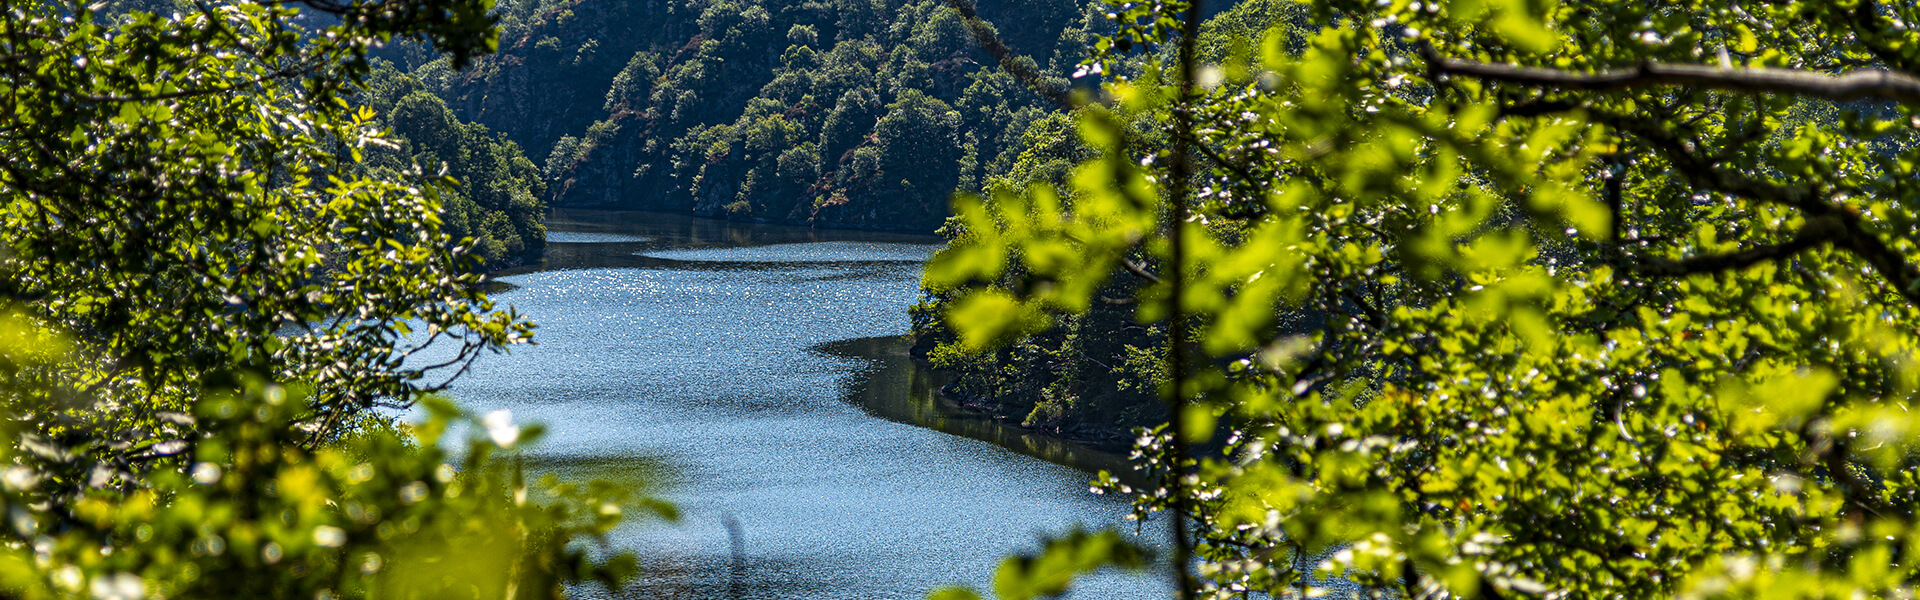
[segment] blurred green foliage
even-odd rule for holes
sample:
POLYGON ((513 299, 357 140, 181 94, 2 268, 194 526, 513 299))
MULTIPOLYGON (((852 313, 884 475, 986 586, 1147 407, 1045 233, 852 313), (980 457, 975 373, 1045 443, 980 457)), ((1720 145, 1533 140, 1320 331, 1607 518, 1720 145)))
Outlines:
MULTIPOLYGON (((1137 546, 1129 543, 1114 531, 1091 532, 1075 530, 1062 535, 1044 539, 1040 552, 1009 557, 996 570, 993 586, 996 597, 1005 600, 1027 600, 1062 596, 1069 590, 1073 579, 1082 574, 1109 567, 1137 570, 1146 567, 1149 556, 1137 546)), ((930 593, 929 600, 980 600, 979 594, 965 588, 946 588, 930 593)))
POLYGON ((1337 577, 1376 593, 1414 597, 1906 597, 1920 577, 1920 486, 1915 486, 1916 284, 1914 105, 1838 86, 1828 73, 1856 73, 1911 86, 1920 58, 1908 29, 1920 7, 1872 2, 1703 3, 1322 1, 1242 4, 1208 22, 1188 81, 1177 49, 1185 1, 1110 2, 1111 27, 1083 72, 1105 74, 1104 95, 1073 115, 1088 153, 1063 181, 1039 177, 955 202, 954 242, 928 265, 925 286, 942 304, 920 314, 946 318, 948 352, 987 351, 1057 326, 1071 331, 1117 291, 1138 322, 1193 331, 1190 369, 1165 377, 1169 424, 1141 432, 1140 463, 1158 482, 1141 490, 1105 478, 1103 489, 1132 496, 1139 511, 1178 510, 1192 521, 1199 597, 1312 596, 1337 577), (1650 65, 1701 65, 1689 78, 1653 77, 1650 65), (1185 459, 1181 447, 1216 443, 1220 451, 1185 459), (1174 298, 1188 319, 1166 323, 1174 298), (1192 218, 1169 219, 1184 202, 1192 218))
MULTIPOLYGON (((393 0, 350 4, 225 2, 161 5, 110 3, 87 7, 29 2, 0 13, 0 218, 6 233, 0 252, 0 460, 0 500, 8 521, 0 531, 0 596, 33 598, 266 597, 555 597, 566 584, 598 580, 613 584, 633 571, 633 558, 577 545, 607 531, 628 505, 671 512, 603 485, 527 484, 495 448, 516 449, 538 435, 500 415, 479 421, 456 469, 440 442, 449 423, 473 420, 430 396, 477 357, 528 341, 534 326, 479 292, 481 250, 450 236, 442 216, 449 196, 511 194, 515 188, 476 177, 460 182, 398 164, 369 167, 370 154, 427 148, 429 135, 393 140, 370 108, 352 105, 369 80, 368 46, 402 36, 447 53, 449 64, 464 64, 496 44, 488 2, 393 0), (373 411, 424 401, 428 420, 398 429, 373 411)), ((513 162, 495 146, 482 161, 513 162)))
POLYGON ((441 398, 426 399, 427 420, 405 429, 372 428, 314 450, 307 450, 293 420, 306 409, 302 390, 247 382, 239 392, 210 394, 198 402, 188 420, 204 435, 181 454, 181 468, 154 468, 137 485, 93 490, 62 505, 57 518, 36 503, 42 478, 20 462, 9 467, 0 497, 10 515, 9 544, 0 556, 0 589, 17 598, 234 598, 238 597, 557 598, 566 583, 596 581, 613 588, 637 570, 632 554, 601 555, 574 542, 603 536, 634 505, 671 519, 673 510, 656 502, 631 503, 624 492, 602 483, 579 487, 547 478, 529 486, 514 460, 499 460, 495 452, 522 447, 537 437, 532 429, 502 434, 517 424, 467 416, 441 398), (463 423, 471 435, 457 470, 439 440, 450 424, 463 423))
MULTIPOLYGON (((1085 313, 1056 313, 1050 325, 985 353, 961 343, 941 317, 957 295, 942 287, 930 286, 922 303, 914 309, 914 328, 931 363, 954 377, 946 393, 1023 425, 1058 432, 1087 441, 1131 440, 1130 430, 1168 420, 1158 388, 1165 375, 1160 359, 1168 342, 1165 327, 1136 324, 1135 304, 1127 300, 1144 280, 1130 276, 1106 282, 1085 313)), ((1027 128, 1013 161, 984 182, 983 188, 1004 197, 1036 184, 1070 193, 1070 179, 1076 167, 1096 154, 1082 142, 1074 114, 1056 110, 1027 128)), ((1244 54, 1275 25, 1304 23, 1306 9, 1298 4, 1260 0, 1240 2, 1223 9, 1206 23, 1198 44, 1201 56, 1216 62, 1237 51, 1244 54)), ((1012 288, 1026 285, 1028 275, 1022 263, 1014 260, 998 276, 997 286, 1012 288)), ((1145 55, 1111 65, 1119 73, 1137 72, 1146 66, 1145 55)), ((966 233, 964 215, 955 217, 939 232, 951 238, 966 233)), ((1306 315, 1280 315, 1283 328, 1301 332, 1306 315)), ((1236 226, 1224 223, 1214 229, 1218 235, 1234 236, 1236 226)), ((1126 255, 1139 266, 1148 259, 1142 248, 1126 255)), ((1164 143, 1164 136, 1147 129, 1133 134, 1164 143)))

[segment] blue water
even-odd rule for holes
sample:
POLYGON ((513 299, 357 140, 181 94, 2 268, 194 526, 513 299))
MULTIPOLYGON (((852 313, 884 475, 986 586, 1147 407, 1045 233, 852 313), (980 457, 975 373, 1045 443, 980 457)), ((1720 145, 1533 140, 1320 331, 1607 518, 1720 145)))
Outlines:
MULTIPOLYGON (((916 300, 920 263, 934 248, 926 238, 702 222, 657 214, 561 212, 554 218, 555 240, 545 262, 501 279, 517 287, 494 296, 539 323, 537 345, 483 358, 450 391, 472 411, 512 410, 517 420, 545 422, 549 434, 528 458, 564 476, 613 478, 679 505, 679 523, 631 520, 614 533, 613 545, 639 553, 647 573, 620 597, 729 598, 731 551, 724 518, 737 519, 745 540, 744 598, 919 598, 935 587, 958 583, 989 590, 993 569, 1006 554, 1033 547, 1038 534, 1085 526, 1133 528, 1123 500, 1088 493, 1089 473, 1023 455, 986 442, 882 418, 849 398, 908 386, 875 385, 877 361, 819 351, 821 343, 907 333, 907 307, 916 300)), ((1113 573, 1096 577, 1069 597, 1111 599, 1168 597, 1160 576, 1113 573)), ((595 598, 605 593, 587 586, 575 594, 595 598)))

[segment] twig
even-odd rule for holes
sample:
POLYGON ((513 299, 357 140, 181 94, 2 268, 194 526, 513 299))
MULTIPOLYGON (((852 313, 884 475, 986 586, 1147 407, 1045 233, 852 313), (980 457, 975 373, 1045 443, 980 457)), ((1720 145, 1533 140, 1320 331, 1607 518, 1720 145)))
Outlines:
POLYGON ((1146 269, 1141 265, 1129 259, 1122 257, 1120 261, 1124 269, 1130 273, 1138 277, 1151 283, 1157 284, 1162 283, 1162 279, 1146 269))
MULTIPOLYGON (((1184 15, 1179 43, 1178 100, 1173 107, 1173 141, 1169 174, 1168 261, 1161 265, 1171 288, 1166 298, 1168 335, 1167 366, 1171 384, 1166 398, 1170 417, 1176 424, 1190 402, 1186 384, 1188 354, 1187 307, 1184 302, 1187 253, 1186 232, 1190 209, 1188 196, 1192 164, 1190 153, 1193 139, 1194 117, 1192 110, 1198 67, 1198 42, 1203 0, 1189 0, 1184 15)), ((1196 557, 1187 526, 1187 516, 1193 508, 1187 487, 1189 451, 1187 433, 1175 425, 1168 444, 1169 462, 1166 480, 1171 503, 1170 534, 1174 546, 1173 565, 1177 600, 1196 600, 1200 591, 1191 563, 1196 557)))

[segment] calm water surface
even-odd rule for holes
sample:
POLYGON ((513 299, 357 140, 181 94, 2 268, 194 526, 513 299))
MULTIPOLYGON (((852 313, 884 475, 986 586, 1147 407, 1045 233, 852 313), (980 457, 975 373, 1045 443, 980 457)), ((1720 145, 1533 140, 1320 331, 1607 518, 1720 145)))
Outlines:
MULTIPOLYGON (((679 523, 632 520, 615 533, 613 543, 640 554, 647 572, 622 598, 734 598, 727 518, 738 522, 745 545, 740 598, 919 598, 932 588, 957 582, 988 590, 994 566, 1008 553, 1033 547, 1038 534, 1079 526, 1131 528, 1122 499, 1090 495, 1084 468, 1125 468, 1116 456, 1030 435, 952 410, 930 394, 936 383, 907 360, 904 339, 922 265, 937 240, 924 237, 725 223, 654 214, 558 211, 551 222, 556 234, 544 261, 499 278, 512 286, 494 297, 538 322, 537 345, 482 359, 452 390, 472 410, 511 409, 518 420, 546 422, 550 433, 528 458, 542 469, 572 477, 617 479, 679 505, 679 523)), ((1069 597, 1107 599, 1166 597, 1168 589, 1159 575, 1111 573, 1097 576, 1069 597)), ((581 588, 577 596, 604 596, 599 588, 581 588)))

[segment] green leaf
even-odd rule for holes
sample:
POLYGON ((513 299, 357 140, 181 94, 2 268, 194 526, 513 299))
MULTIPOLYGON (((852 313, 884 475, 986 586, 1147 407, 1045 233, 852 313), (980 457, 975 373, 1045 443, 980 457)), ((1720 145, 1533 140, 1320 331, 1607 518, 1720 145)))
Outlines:
POLYGON ((1063 536, 1047 539, 1042 550, 1036 555, 1023 555, 1009 558, 1002 562, 995 575, 994 588, 998 600, 1030 600, 1034 598, 1055 596, 1066 592, 1077 577, 1107 567, 1140 568, 1146 564, 1147 554, 1141 547, 1123 540, 1117 532, 1108 530, 1092 533, 1077 529, 1063 536))
POLYGON ((959 336, 962 347, 968 352, 980 352, 1004 343, 1045 326, 1047 320, 1045 316, 1007 293, 996 290, 986 290, 971 293, 954 302, 947 314, 947 322, 959 336))

